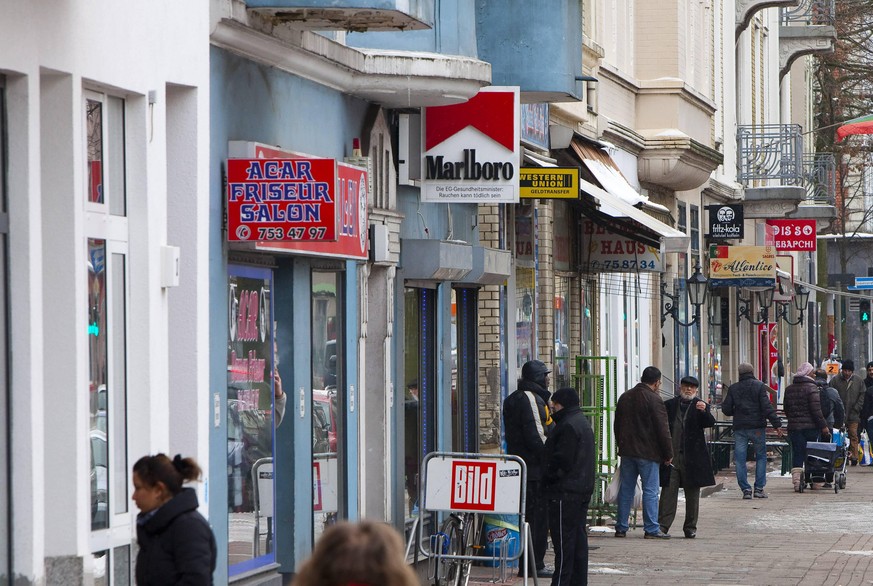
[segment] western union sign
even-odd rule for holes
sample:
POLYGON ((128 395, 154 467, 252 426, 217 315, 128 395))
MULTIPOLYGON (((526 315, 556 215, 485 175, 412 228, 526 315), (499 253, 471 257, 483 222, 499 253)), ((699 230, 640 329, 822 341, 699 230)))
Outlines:
POLYGON ((538 198, 543 199, 554 198, 579 199, 579 169, 574 167, 521 167, 519 177, 520 199, 538 198))

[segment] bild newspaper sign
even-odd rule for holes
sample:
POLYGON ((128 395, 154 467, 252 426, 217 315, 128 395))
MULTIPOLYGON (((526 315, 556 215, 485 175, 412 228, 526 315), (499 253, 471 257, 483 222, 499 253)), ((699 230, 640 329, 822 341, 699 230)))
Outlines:
POLYGON ((424 508, 431 511, 484 512, 507 514, 516 514, 520 513, 522 482, 523 478, 521 462, 511 457, 488 457, 474 458, 451 455, 430 454, 423 465, 425 469, 424 508))

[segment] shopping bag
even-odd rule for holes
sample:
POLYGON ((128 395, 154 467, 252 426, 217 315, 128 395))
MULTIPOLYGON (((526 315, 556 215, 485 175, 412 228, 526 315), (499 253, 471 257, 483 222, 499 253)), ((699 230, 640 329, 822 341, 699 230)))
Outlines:
POLYGON ((642 489, 640 477, 637 477, 636 485, 635 489, 633 505, 633 509, 640 509, 642 506, 642 489))
POLYGON ((612 477, 605 490, 604 495, 604 502, 610 504, 616 504, 618 500, 618 496, 620 487, 620 464, 616 466, 616 467, 612 477))
POLYGON ((861 432, 860 436, 859 451, 859 461, 860 465, 867 466, 873 464, 873 454, 871 451, 870 441, 866 430, 861 432))

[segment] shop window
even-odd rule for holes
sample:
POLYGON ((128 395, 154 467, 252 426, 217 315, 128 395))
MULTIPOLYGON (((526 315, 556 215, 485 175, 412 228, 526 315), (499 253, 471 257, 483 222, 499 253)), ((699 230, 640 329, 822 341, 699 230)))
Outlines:
POLYGON ((478 358, 477 354, 478 290, 473 288, 452 289, 452 349, 451 392, 452 426, 452 450, 456 452, 478 452, 478 358))
POLYGON ((270 270, 230 265, 228 271, 227 421, 228 527, 228 564, 231 577, 274 561, 275 544, 273 526, 275 492, 273 480, 274 430, 276 425, 280 425, 285 413, 275 411, 273 374, 275 370, 273 319, 272 274, 270 270))
POLYGON ((516 278, 515 302, 516 308, 515 322, 516 326, 516 378, 520 378, 521 368, 525 363, 537 357, 536 347, 536 250, 535 209, 532 204, 516 205, 515 223, 516 227, 515 234, 516 239, 515 254, 516 278))
POLYGON ((436 415, 436 297, 436 290, 417 288, 406 288, 404 295, 405 310, 404 351, 404 458, 405 516, 408 522, 419 515, 420 470, 424 456, 435 449, 437 420, 436 415))
POLYGON ((105 568, 97 582, 107 584, 130 584, 130 556, 115 555, 114 551, 128 546, 130 530, 129 462, 127 450, 127 318, 129 301, 128 228, 126 213, 126 184, 125 101, 120 97, 85 90, 83 103, 84 139, 86 152, 84 197, 86 242, 83 250, 87 269, 87 324, 83 324, 83 333, 87 336, 89 352, 89 423, 87 440, 90 458, 90 488, 88 492, 92 534, 91 549, 97 567, 105 568))
POLYGON ((699 257, 700 247, 700 214, 699 207, 695 205, 690 205, 690 218, 691 222, 690 233, 690 243, 692 254, 695 258, 699 257))
POLYGON ((344 460, 345 430, 343 414, 347 388, 344 378, 344 358, 342 314, 343 303, 342 294, 343 272, 317 270, 312 272, 311 299, 312 416, 313 450, 312 458, 313 478, 313 536, 316 541, 326 527, 345 517, 345 471, 344 460))
POLYGON ((569 276, 555 276, 554 315, 555 352, 554 356, 553 389, 571 386, 570 375, 572 370, 570 350, 570 327, 571 321, 570 286, 571 280, 569 276))

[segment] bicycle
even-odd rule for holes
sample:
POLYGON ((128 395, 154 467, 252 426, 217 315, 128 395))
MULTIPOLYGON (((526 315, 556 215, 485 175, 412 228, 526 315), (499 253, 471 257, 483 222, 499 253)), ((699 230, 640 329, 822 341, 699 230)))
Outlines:
POLYGON ((440 531, 431 537, 432 541, 432 549, 439 552, 437 566, 434 573, 434 586, 466 586, 469 581, 473 559, 466 559, 478 554, 483 547, 480 543, 483 523, 483 519, 480 515, 471 512, 457 513, 452 512, 440 525, 440 531))

